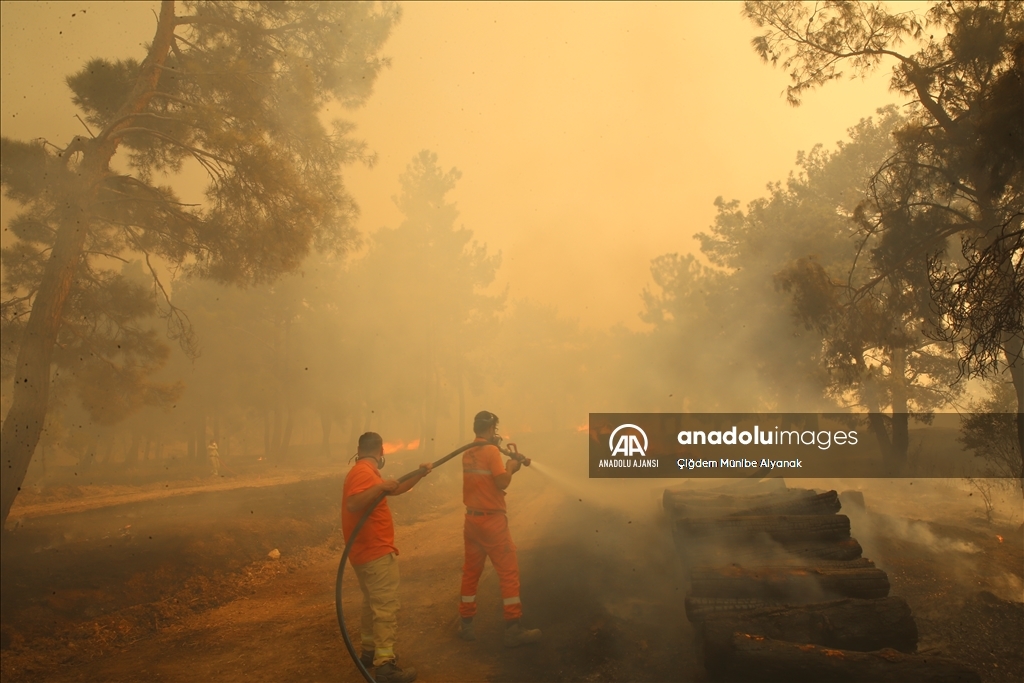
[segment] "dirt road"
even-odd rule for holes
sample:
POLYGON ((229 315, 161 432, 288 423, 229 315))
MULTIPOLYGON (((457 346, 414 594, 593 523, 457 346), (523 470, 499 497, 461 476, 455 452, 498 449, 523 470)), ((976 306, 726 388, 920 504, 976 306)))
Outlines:
MULTIPOLYGON (((0 668, 4 681, 360 681, 341 641, 334 613, 334 583, 342 546, 338 526, 342 474, 309 478, 287 473, 270 485, 242 480, 179 487, 179 493, 103 491, 69 507, 49 500, 50 510, 28 515, 4 536, 0 668), (267 559, 270 549, 280 549, 281 559, 267 559)), ((508 495, 510 525, 519 550, 526 625, 544 630, 543 643, 515 650, 504 650, 498 579, 488 564, 479 590, 478 641, 466 644, 455 636, 462 549, 461 485, 457 473, 435 473, 408 494, 391 499, 402 578, 398 653, 426 682, 701 681, 706 678, 682 604, 686 586, 653 483, 618 481, 611 484, 532 470, 518 475, 508 495)), ((870 557, 888 572, 894 594, 906 597, 918 619, 922 649, 955 657, 979 671, 985 681, 1017 681, 1024 670, 1024 609, 1018 598, 1024 553, 1020 530, 964 522, 943 524, 850 509, 854 528, 870 557)), ((347 572, 344 605, 351 631, 356 635, 360 596, 352 571, 347 572)), ((911 509, 923 512, 926 498, 919 495, 911 509)), ((879 509, 894 508, 880 495, 879 509)))
MULTIPOLYGON (((104 515, 108 537, 132 514, 135 541, 107 537, 110 552, 121 542, 117 567, 93 567, 98 579, 123 570, 126 581, 161 599, 97 614, 94 621, 71 627, 70 621, 88 614, 87 605, 111 591, 101 587, 70 605, 72 576, 51 597, 51 614, 39 614, 37 607, 6 599, 4 628, 10 642, 4 651, 4 680, 132 681, 361 680, 342 644, 334 614, 334 580, 341 548, 336 526, 337 501, 330 498, 339 481, 288 484, 296 490, 287 495, 265 491, 207 492, 218 500, 159 499, 133 509, 107 509, 104 515), (177 545, 162 537, 190 562, 153 562, 132 565, 149 528, 165 529, 169 518, 177 518, 183 527, 177 545), (239 558, 262 555, 272 536, 293 541, 280 560, 258 559, 246 565, 239 558), (12 628, 34 615, 40 623, 52 615, 69 622, 53 634, 42 628, 12 628), (326 539, 302 551, 301 543, 315 538, 327 528, 326 539), (202 574, 204 581, 180 576, 182 570, 202 574), (161 577, 178 588, 159 591, 161 577)), ((514 651, 502 648, 501 604, 496 576, 489 565, 481 582, 477 642, 467 644, 454 636, 462 553, 462 512, 455 484, 450 478, 393 500, 402 574, 399 653, 404 662, 417 668, 423 681, 699 680, 702 673, 694 655, 692 634, 682 614, 683 592, 668 532, 658 526, 653 509, 634 518, 568 494, 540 478, 522 479, 509 495, 510 523, 519 549, 526 623, 544 629, 543 643, 514 651)), ((344 587, 348 628, 358 634, 359 590, 349 570, 344 587)), ((53 582, 55 565, 41 562, 53 549, 28 554, 53 582)), ((5 583, 28 582, 32 567, 5 573, 5 583)), ((75 519, 90 529, 100 522, 81 519, 81 512, 75 519)))

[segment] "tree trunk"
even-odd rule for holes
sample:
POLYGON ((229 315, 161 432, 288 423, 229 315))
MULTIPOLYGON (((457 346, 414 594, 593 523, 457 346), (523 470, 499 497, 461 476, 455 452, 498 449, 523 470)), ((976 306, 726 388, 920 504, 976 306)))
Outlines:
POLYGON ((126 469, 134 467, 138 464, 140 444, 141 439, 138 431, 133 429, 131 433, 131 440, 127 449, 125 452, 124 461, 125 470, 126 469))
POLYGON ((273 430, 271 440, 271 455, 275 458, 279 456, 281 451, 282 435, 282 422, 283 418, 280 403, 274 406, 273 417, 273 430))
POLYGON ((890 453, 891 460, 890 467, 893 474, 903 473, 906 465, 909 445, 908 400, 906 381, 906 350, 902 348, 894 348, 891 353, 892 407, 892 447, 890 453))
POLYGON ((293 411, 290 406, 287 411, 287 416, 283 433, 279 447, 278 456, 282 459, 286 458, 290 444, 293 428, 293 411))
POLYGON ((467 419, 466 410, 465 382, 462 373, 462 360, 460 357, 459 364, 459 368, 457 376, 458 394, 458 416, 459 444, 467 443, 466 424, 467 419))
POLYGON ((916 651, 918 636, 917 626, 907 602, 902 597, 888 597, 872 600, 847 599, 834 602, 801 606, 765 607, 746 612, 741 615, 707 615, 701 630, 704 643, 705 661, 709 669, 719 668, 731 649, 733 633, 739 632, 792 642, 809 643, 829 647, 863 652, 891 648, 908 653, 916 651))
POLYGON ((98 441, 96 437, 91 437, 82 455, 79 459, 78 467, 79 473, 83 474, 89 471, 94 464, 96 460, 98 448, 98 441))
POLYGON ((423 440, 422 445, 425 449, 424 456, 427 460, 433 460, 435 452, 438 416, 438 406, 439 380, 437 376, 436 368, 430 367, 427 371, 426 402, 425 401, 423 440))
POLYGON ((868 417, 869 427, 877 442, 883 457, 883 461, 887 464, 891 462, 893 448, 889 433, 889 429, 886 423, 886 416, 876 411, 868 412, 868 417))
POLYGON ((40 460, 40 473, 39 480, 45 477, 47 473, 47 448, 44 444, 40 446, 41 455, 40 460))
POLYGON ((88 220, 85 208, 95 194, 94 190, 84 196, 76 197, 63 218, 22 338, 18 355, 12 392, 12 405, 3 424, 0 447, 4 466, 0 495, 4 522, 25 478, 32 455, 39 440, 47 413, 51 363, 54 345, 59 331, 64 304, 72 287, 88 229, 88 220))
POLYGON ((116 437, 111 433, 107 433, 105 440, 105 444, 103 462, 105 465, 109 465, 113 464, 113 456, 116 437))
POLYGON ((264 449, 263 458, 266 460, 270 458, 272 451, 271 420, 269 411, 264 410, 264 449))
POLYGON ((935 656, 906 654, 890 649, 867 653, 827 648, 811 644, 800 644, 775 640, 761 636, 737 633, 732 636, 732 645, 726 657, 719 660, 724 668, 713 672, 718 680, 733 680, 795 683, 828 681, 833 682, 851 682, 872 681, 878 683, 903 683, 907 681, 927 681, 931 683, 980 683, 980 677, 973 671, 953 660, 935 656))
POLYGON ((12 393, 12 403, 0 433, 0 451, 4 467, 0 485, 1 529, 21 487, 42 430, 48 406, 51 362, 66 300, 72 288, 89 229, 89 212, 96 199, 100 184, 109 172, 109 163, 119 144, 118 131, 133 124, 130 115, 143 111, 156 87, 162 66, 169 51, 174 28, 174 3, 166 0, 162 4, 155 37, 130 96, 111 119, 122 123, 91 140, 76 138, 65 152, 66 163, 70 163, 76 152, 81 152, 81 159, 76 170, 78 179, 76 185, 61 202, 65 208, 50 256, 45 266, 19 348, 12 393))
MULTIPOLYGON (((883 458, 883 462, 887 464, 891 462, 893 446, 889 428, 886 422, 886 416, 881 411, 878 388, 874 379, 869 373, 863 382, 861 396, 863 403, 868 411, 868 419, 869 429, 875 438, 883 458)), ((862 368, 867 366, 862 352, 859 357, 862 368)))
POLYGON ((207 449, 206 418, 205 414, 200 413, 195 424, 196 452, 196 458, 198 462, 204 462, 207 458, 207 449))
POLYGON ((1024 341, 1019 337, 1014 337, 1004 345, 1004 353, 1009 369, 1016 394, 1017 404, 1016 422, 1018 442, 1018 455, 1021 459, 1021 469, 1019 473, 1019 482, 1022 493, 1024 493, 1024 341))
POLYGON ((320 416, 322 435, 321 454, 329 459, 330 457, 330 439, 333 422, 330 412, 327 408, 322 408, 320 412, 320 416))

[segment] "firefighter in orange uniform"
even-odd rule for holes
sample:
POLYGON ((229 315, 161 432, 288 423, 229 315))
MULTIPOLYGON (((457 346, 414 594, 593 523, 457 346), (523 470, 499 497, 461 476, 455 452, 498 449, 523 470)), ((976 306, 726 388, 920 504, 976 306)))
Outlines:
MULTIPOLYGON (((478 584, 486 560, 489 556, 500 581, 505 623, 504 643, 507 648, 540 641, 541 633, 540 629, 523 629, 519 623, 522 614, 519 573, 516 550, 510 534, 506 513, 505 490, 523 463, 511 458, 503 464, 501 453, 494 444, 485 443, 480 446, 466 451, 463 456, 463 496, 467 509, 464 526, 465 558, 462 577, 460 612, 460 636, 466 640, 475 640, 473 621, 476 611, 476 597, 478 584)), ((492 413, 483 410, 474 418, 474 430, 477 441, 486 442, 495 439, 498 417, 492 413)))
MULTIPOLYGON (((374 678, 379 683, 410 683, 416 679, 415 668, 399 668, 394 651, 397 623, 399 577, 392 516, 385 497, 373 510, 352 546, 349 559, 357 576, 363 596, 361 621, 362 661, 365 667, 375 666, 374 678)), ((359 437, 357 460, 345 478, 342 505, 342 527, 347 544, 366 507, 380 494, 399 495, 410 489, 431 470, 431 463, 422 464, 423 473, 400 484, 394 479, 384 480, 378 471, 385 463, 382 438, 377 433, 367 432, 359 437)))

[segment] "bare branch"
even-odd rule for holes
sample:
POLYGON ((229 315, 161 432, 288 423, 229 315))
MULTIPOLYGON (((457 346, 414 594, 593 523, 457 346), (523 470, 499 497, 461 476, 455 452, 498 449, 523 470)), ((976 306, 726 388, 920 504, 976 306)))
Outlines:
POLYGON ((99 251, 93 250, 87 250, 83 253, 102 256, 121 261, 126 264, 131 263, 126 259, 117 255, 99 251))
POLYGON ((161 293, 169 309, 164 316, 168 324, 168 338, 177 341, 183 352, 192 360, 198 359, 200 352, 198 345, 198 341, 191 322, 185 311, 174 305, 151 261, 149 252, 141 244, 141 240, 131 228, 126 227, 125 231, 135 248, 142 253, 155 285, 161 293))
POLYGON ((75 118, 79 120, 79 121, 87 131, 94 140, 96 136, 83 119, 77 114, 75 114, 75 118))

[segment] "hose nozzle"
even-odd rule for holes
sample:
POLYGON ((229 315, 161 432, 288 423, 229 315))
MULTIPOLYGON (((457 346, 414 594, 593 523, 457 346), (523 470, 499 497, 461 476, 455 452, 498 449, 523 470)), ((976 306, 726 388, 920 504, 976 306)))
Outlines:
POLYGON ((509 443, 506 448, 499 447, 499 450, 511 458, 521 463, 522 465, 527 466, 531 465, 532 460, 519 452, 515 443, 509 443))

